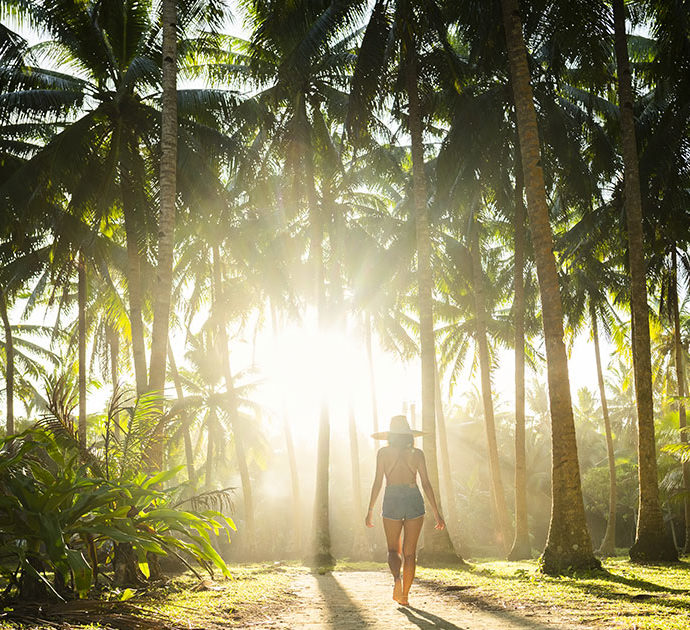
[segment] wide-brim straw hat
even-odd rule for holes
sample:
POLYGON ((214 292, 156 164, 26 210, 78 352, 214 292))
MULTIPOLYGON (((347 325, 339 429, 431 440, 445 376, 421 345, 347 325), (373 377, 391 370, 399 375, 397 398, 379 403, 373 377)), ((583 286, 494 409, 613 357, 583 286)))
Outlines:
POLYGON ((410 435, 415 437, 424 435, 424 432, 411 429, 405 415, 397 415, 392 417, 389 430, 381 432, 373 433, 371 437, 378 440, 387 440, 392 435, 410 435))

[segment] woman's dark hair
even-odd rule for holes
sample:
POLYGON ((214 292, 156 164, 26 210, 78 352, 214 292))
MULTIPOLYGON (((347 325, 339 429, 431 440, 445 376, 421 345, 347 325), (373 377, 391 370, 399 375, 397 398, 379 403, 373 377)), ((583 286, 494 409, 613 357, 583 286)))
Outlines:
POLYGON ((407 448, 413 446, 413 439, 414 439, 412 434, 389 433, 388 442, 389 446, 400 448, 407 448))

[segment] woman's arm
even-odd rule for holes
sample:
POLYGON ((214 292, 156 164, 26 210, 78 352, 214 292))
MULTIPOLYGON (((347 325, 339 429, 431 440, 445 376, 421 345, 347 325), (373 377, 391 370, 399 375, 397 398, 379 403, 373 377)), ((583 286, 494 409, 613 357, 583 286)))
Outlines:
POLYGON ((417 449, 418 465, 418 470, 420 477, 422 487, 432 510, 436 523, 435 528, 441 530, 445 529, 445 523, 438 509, 434 491, 429 479, 425 458, 423 451, 417 449))
POLYGON ((373 523, 372 519, 373 509, 381 489, 383 481, 383 476, 384 474, 382 453, 383 449, 379 449, 377 456, 376 472, 372 487, 369 505, 365 521, 366 527, 373 527, 373 523))

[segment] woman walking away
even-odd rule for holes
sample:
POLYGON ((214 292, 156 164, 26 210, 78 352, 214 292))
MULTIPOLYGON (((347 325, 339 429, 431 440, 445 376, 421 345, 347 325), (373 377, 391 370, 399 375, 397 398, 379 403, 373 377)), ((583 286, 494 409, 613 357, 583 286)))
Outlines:
POLYGON ((404 606, 409 606, 408 595, 415 575, 417 542, 422 528, 425 511, 423 498, 416 483, 417 473, 436 521, 436 529, 445 529, 445 523, 439 512, 433 489, 429 480, 423 451, 414 447, 413 441, 415 436, 422 435, 420 431, 411 430, 405 415, 392 417, 389 431, 373 434, 374 439, 388 439, 388 446, 382 447, 377 454, 377 464, 366 521, 367 527, 373 527, 372 513, 385 476, 386 482, 382 511, 384 529, 387 541, 389 567, 394 579, 393 600, 404 606))

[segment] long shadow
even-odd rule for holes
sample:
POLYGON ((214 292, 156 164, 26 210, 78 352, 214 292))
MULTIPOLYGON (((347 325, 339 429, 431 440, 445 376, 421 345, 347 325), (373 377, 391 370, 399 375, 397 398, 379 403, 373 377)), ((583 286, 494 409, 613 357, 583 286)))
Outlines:
MULTIPOLYGON (((522 615, 506 609, 501 606, 494 600, 489 597, 484 597, 465 591, 446 591, 440 583, 432 580, 424 579, 416 579, 415 581, 429 587, 437 592, 442 592, 446 596, 462 603, 474 607, 486 615, 491 615, 499 618, 504 621, 508 621, 517 628, 522 628, 526 630, 553 630, 554 626, 543 623, 542 622, 526 618, 522 615)), ((434 617, 432 614, 416 609, 412 609, 419 613, 424 612, 427 617, 434 617)), ((421 628, 445 628, 445 626, 418 626, 421 628)), ((454 628, 451 624, 448 628, 454 628)))
POLYGON ((408 620, 422 630, 466 630, 442 618, 417 608, 411 607, 400 607, 398 610, 406 616, 408 620))
POLYGON ((319 589, 323 595, 323 599, 326 605, 329 625, 334 628, 340 628, 342 620, 346 620, 348 624, 352 624, 356 623, 356 628, 368 628, 372 627, 369 621, 363 616, 359 607, 352 599, 330 572, 323 574, 312 572, 315 578, 319 589))

